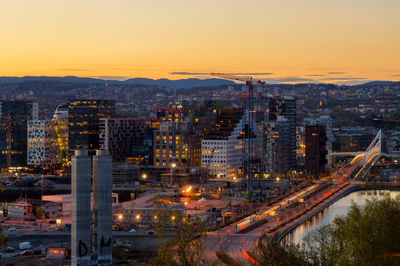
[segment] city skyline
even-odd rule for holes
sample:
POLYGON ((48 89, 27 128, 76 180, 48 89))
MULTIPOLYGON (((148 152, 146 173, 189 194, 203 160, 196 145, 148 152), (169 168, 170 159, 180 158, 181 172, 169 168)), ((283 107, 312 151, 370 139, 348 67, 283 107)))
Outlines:
POLYGON ((192 77, 207 78, 210 71, 251 74, 272 83, 318 82, 355 84, 373 80, 384 80, 399 81, 400 52, 397 48, 400 43, 400 38, 395 34, 400 28, 396 13, 400 6, 399 1, 387 0, 382 2, 353 0, 329 2, 314 1, 285 1, 279 2, 254 0, 245 4, 239 1, 175 1, 84 1, 21 1, 4 1, 0 13, 0 22, 5 26, 0 29, 0 33, 4 40, 0 45, 0 54, 2 61, 0 68, 0 76, 66 76, 95 77, 121 80, 138 77, 179 79, 192 77))

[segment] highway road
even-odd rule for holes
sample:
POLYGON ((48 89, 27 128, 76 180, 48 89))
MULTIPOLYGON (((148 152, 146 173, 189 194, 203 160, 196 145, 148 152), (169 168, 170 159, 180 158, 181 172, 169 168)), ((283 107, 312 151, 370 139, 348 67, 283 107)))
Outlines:
MULTIPOLYGON (((244 262, 244 257, 242 253, 244 251, 252 250, 262 233, 267 231, 268 228, 272 228, 278 226, 278 223, 287 215, 286 208, 293 202, 297 201, 308 193, 310 193, 319 187, 318 183, 304 189, 263 210, 260 210, 262 214, 257 216, 256 220, 251 223, 253 223, 262 219, 267 219, 268 223, 258 227, 247 233, 243 234, 237 233, 243 223, 247 224, 248 217, 240 221, 213 232, 208 232, 207 237, 204 242, 205 256, 210 262, 216 259, 215 251, 220 250, 225 252, 238 261, 244 262)), ((324 190, 320 193, 326 192, 324 190)))

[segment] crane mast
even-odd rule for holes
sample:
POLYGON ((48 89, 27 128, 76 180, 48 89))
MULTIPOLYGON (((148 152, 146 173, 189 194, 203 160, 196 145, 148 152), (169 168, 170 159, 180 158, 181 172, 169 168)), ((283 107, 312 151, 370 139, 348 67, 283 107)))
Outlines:
POLYGON ((12 143, 11 124, 12 123, 11 118, 11 114, 9 109, 7 116, 6 127, 6 138, 7 159, 6 161, 7 169, 8 171, 11 166, 11 161, 12 143))
POLYGON ((264 85, 264 81, 256 79, 250 76, 237 76, 228 74, 220 73, 216 73, 212 72, 210 75, 226 79, 244 82, 246 83, 247 93, 242 94, 243 96, 243 106, 244 114, 248 113, 248 119, 247 128, 243 127, 244 134, 242 140, 242 164, 243 182, 247 181, 245 186, 249 197, 250 197, 250 192, 249 190, 250 182, 253 178, 253 171, 252 167, 253 155, 253 141, 254 117, 254 88, 253 84, 259 84, 264 85), (247 152, 246 149, 245 138, 247 135, 247 152))

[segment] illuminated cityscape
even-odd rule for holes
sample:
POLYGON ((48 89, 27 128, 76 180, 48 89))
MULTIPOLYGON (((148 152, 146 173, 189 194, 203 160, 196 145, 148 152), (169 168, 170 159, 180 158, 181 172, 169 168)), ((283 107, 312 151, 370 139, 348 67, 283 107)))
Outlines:
POLYGON ((400 62, 397 14, 400 2, 388 0, 383 4, 353 0, 326 4, 301 0, 292 4, 270 1, 237 2, 225 0, 217 1, 132 1, 118 2, 89 0, 75 5, 67 1, 21 0, 21 5, 5 0, 1 34, 11 41, 0 45, 0 205, 0 265, 376 265, 399 265, 399 246, 400 196, 400 62))

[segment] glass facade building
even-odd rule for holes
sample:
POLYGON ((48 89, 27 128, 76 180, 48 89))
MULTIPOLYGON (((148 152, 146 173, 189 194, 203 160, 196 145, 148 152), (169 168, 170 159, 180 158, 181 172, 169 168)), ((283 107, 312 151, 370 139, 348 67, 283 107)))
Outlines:
POLYGON ((109 100, 80 99, 82 100, 74 100, 69 102, 68 109, 68 121, 69 125, 68 132, 68 151, 71 156, 75 150, 83 149, 87 149, 92 156, 98 148, 99 150, 99 118, 109 118, 115 115, 115 100, 109 100))

